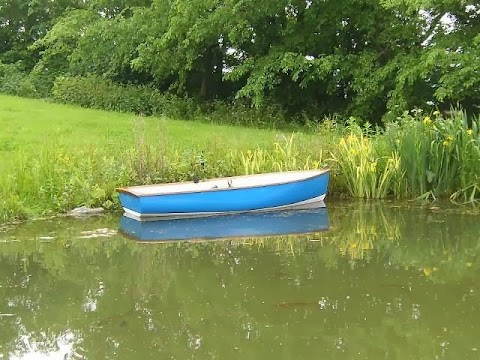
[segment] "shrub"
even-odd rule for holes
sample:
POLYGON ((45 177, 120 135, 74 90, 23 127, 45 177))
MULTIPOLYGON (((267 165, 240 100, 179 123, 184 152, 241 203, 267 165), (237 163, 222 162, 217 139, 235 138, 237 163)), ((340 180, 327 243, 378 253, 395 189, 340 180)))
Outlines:
POLYGON ((246 126, 260 128, 277 128, 298 127, 294 120, 288 117, 284 110, 280 107, 276 105, 266 105, 260 108, 256 108, 252 107, 248 104, 241 102, 228 103, 220 101, 215 101, 208 104, 203 107, 203 117, 207 122, 246 126))
POLYGON ((87 76, 59 77, 55 80, 52 93, 54 100, 64 103, 74 104, 84 107, 145 115, 163 115, 183 119, 187 119, 194 116, 196 109, 195 103, 190 99, 181 99, 173 95, 167 94, 163 94, 158 90, 149 86, 140 86, 119 84, 109 80, 93 75, 87 76))
POLYGON ((226 124, 250 126, 260 128, 300 128, 304 118, 298 121, 288 116, 282 108, 276 105, 267 105, 261 108, 253 108, 247 104, 240 102, 230 104, 220 101, 215 101, 201 104, 191 98, 178 96, 168 93, 163 93, 150 86, 127 85, 119 84, 95 75, 83 76, 59 77, 54 82, 52 93, 54 101, 78 105, 83 107, 147 115, 160 115, 177 119, 190 119, 195 118, 209 122, 226 124))
POLYGON ((33 82, 27 73, 23 72, 19 63, 15 64, 5 64, 0 61, 0 92, 9 94, 27 97, 38 97, 37 91, 33 82))

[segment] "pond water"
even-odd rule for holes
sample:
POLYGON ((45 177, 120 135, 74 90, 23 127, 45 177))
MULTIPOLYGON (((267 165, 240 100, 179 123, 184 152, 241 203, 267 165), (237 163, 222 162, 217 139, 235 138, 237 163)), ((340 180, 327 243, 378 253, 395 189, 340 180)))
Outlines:
POLYGON ((328 226, 307 235, 272 236, 209 241, 139 242, 119 232, 120 216, 111 216, 83 219, 56 219, 32 222, 0 232, 0 359, 386 359, 480 359, 480 223, 478 215, 444 205, 428 205, 384 203, 345 203, 332 201, 327 204, 328 226))

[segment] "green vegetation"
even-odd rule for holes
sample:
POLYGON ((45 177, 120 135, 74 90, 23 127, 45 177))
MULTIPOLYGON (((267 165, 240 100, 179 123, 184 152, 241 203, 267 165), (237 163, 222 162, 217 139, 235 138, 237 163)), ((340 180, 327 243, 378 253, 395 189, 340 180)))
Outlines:
MULTIPOLYGON (((472 113, 478 112, 478 99, 480 95, 480 79, 478 75, 480 48, 480 9, 477 1, 392 0, 298 1, 271 0, 260 4, 253 0, 180 0, 176 1, 158 0, 6 0, 0 10, 0 92, 38 97, 52 97, 52 86, 66 77, 95 77, 118 84, 140 85, 138 93, 149 87, 164 95, 167 103, 177 97, 204 108, 219 101, 226 105, 279 109, 291 118, 321 119, 336 114, 346 118, 353 116, 375 123, 398 116, 404 109, 421 108, 447 110, 452 106, 459 106, 472 113)), ((136 109, 139 104, 120 101, 122 108, 136 109)), ((94 91, 96 86, 88 86, 84 91, 94 91)), ((181 110, 186 103, 177 102, 181 110)))
POLYGON ((0 167, 0 221, 5 222, 44 214, 61 213, 80 205, 102 206, 108 209, 119 209, 115 188, 120 186, 163 182, 188 181, 195 176, 206 178, 263 172, 318 168, 327 165, 332 169, 330 196, 346 195, 365 198, 449 198, 458 202, 475 202, 480 196, 480 139, 478 119, 468 119, 464 113, 456 113, 447 119, 436 113, 426 117, 419 111, 406 113, 383 129, 363 128, 353 122, 345 127, 328 120, 313 131, 306 133, 293 133, 178 120, 113 113, 0 95, 0 167))
POLYGON ((117 208, 115 186, 191 179, 194 175, 205 177, 330 166, 333 174, 331 193, 366 198, 449 198, 458 202, 474 202, 479 198, 480 186, 478 100, 480 96, 480 7, 473 1, 391 0, 302 1, 204 0, 58 0, 7 0, 0 7, 0 93, 43 99, 61 103, 129 114, 109 113, 0 96, 0 222, 48 213, 62 212, 82 204, 117 208), (447 115, 453 106, 464 110, 447 115))
POLYGON ((89 206, 103 206, 110 209, 119 207, 115 188, 124 185, 191 180, 194 175, 204 178, 240 174, 246 171, 269 171, 302 168, 319 167, 324 160, 317 136, 285 133, 277 131, 208 124, 200 122, 169 120, 106 112, 0 95, 0 160, 0 222, 51 213, 64 212, 83 204, 89 206), (262 150, 265 154, 261 161, 256 157, 262 150))
POLYGON ((138 133, 142 132, 148 140, 168 141, 168 145, 184 147, 188 146, 195 147, 217 141, 219 146, 235 147, 241 149, 249 148, 253 145, 264 145, 273 141, 281 133, 271 130, 265 130, 249 128, 242 128, 226 125, 222 126, 188 121, 179 121, 174 119, 152 118, 102 111, 86 109, 81 109, 75 106, 53 104, 42 100, 33 100, 10 96, 0 95, 0 150, 24 150, 25 148, 38 150, 38 146, 44 145, 48 141, 75 148, 89 144, 97 144, 99 148, 107 146, 115 147, 135 144, 138 133))
POLYGON ((297 128, 305 125, 306 120, 298 118, 288 120, 287 114, 279 108, 271 106, 255 109, 240 103, 234 105, 219 101, 202 104, 194 101, 190 98, 184 98, 171 94, 162 92, 151 86, 122 85, 98 76, 91 75, 83 77, 79 76, 59 77, 55 80, 51 96, 54 101, 62 103, 78 105, 83 107, 146 115, 166 116, 172 118, 190 120, 194 118, 206 122, 211 122, 224 124, 245 125, 260 128, 297 128))
POLYGON ((394 122, 388 124, 384 130, 364 130, 355 125, 349 126, 350 134, 340 140, 338 151, 333 155, 345 179, 350 193, 355 197, 382 198, 391 195, 398 198, 413 197, 427 198, 448 197, 455 201, 472 202, 479 197, 480 183, 480 120, 474 118, 469 122, 464 112, 454 112, 449 118, 444 118, 438 111, 433 113, 431 117, 416 109, 412 114, 405 113, 394 122))

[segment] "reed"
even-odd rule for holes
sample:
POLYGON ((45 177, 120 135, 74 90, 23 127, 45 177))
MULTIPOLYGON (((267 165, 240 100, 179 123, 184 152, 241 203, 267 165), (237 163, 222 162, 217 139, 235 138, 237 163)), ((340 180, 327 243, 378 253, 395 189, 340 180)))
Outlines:
POLYGON ((368 198, 383 198, 390 194, 394 187, 393 182, 398 178, 400 161, 399 154, 395 151, 385 154, 380 143, 384 140, 376 134, 367 134, 358 126, 353 124, 349 126, 350 131, 348 135, 340 139, 336 152, 332 152, 332 158, 337 165, 342 176, 351 195, 355 197, 368 198))
POLYGON ((429 198, 450 197, 454 200, 463 202, 476 200, 480 181, 479 177, 480 169, 480 152, 479 119, 474 118, 469 122, 465 113, 454 111, 452 116, 445 118, 438 111, 430 115, 423 116, 421 112, 417 111, 413 113, 405 113, 400 120, 400 125, 396 124, 388 128, 385 135, 390 138, 391 148, 401 154, 400 168, 405 176, 401 193, 420 198, 429 198))
POLYGON ((459 202, 476 202, 480 194, 480 137, 479 133, 480 123, 478 118, 468 119, 465 113, 456 111, 447 119, 438 112, 424 116, 421 111, 417 110, 413 112, 406 112, 397 122, 388 124, 384 130, 363 129, 353 123, 347 127, 348 133, 341 138, 336 149, 330 155, 335 163, 341 179, 351 196, 365 198, 383 198, 387 197, 428 199, 447 198, 459 202))

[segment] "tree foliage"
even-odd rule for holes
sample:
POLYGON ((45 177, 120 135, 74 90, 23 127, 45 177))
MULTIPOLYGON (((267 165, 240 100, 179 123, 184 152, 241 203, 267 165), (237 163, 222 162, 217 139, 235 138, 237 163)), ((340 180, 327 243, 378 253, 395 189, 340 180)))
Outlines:
POLYGON ((254 106, 277 104, 294 113, 306 112, 320 117, 326 114, 342 114, 377 121, 387 113, 432 103, 440 108, 458 104, 477 112, 480 84, 480 6, 473 1, 407 0, 347 0, 343 1, 267 0, 260 2, 249 0, 92 0, 85 1, 65 0, 51 2, 44 0, 17 1, 7 0, 0 10, 0 61, 13 63, 24 59, 37 74, 49 74, 51 81, 58 75, 98 75, 118 82, 149 84, 161 90, 196 98, 202 101, 217 99, 232 101, 243 99, 254 106))
POLYGON ((39 57, 39 53, 34 51, 29 51, 29 46, 39 39, 46 35, 56 21, 63 16, 70 9, 82 7, 84 2, 80 0, 3 0, 0 4, 0 61, 12 63, 20 61, 23 62, 26 69, 31 69, 39 57))
POLYGON ((416 55, 410 54, 406 63, 411 66, 400 68, 396 78, 395 87, 392 91, 392 98, 391 105, 398 104, 405 106, 418 105, 428 100, 446 104, 460 104, 469 110, 478 111, 478 102, 480 95, 480 6, 473 1, 405 0, 398 0, 384 6, 403 9, 405 13, 413 14, 421 19, 420 43, 416 55))

